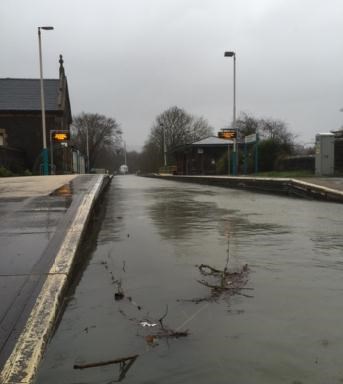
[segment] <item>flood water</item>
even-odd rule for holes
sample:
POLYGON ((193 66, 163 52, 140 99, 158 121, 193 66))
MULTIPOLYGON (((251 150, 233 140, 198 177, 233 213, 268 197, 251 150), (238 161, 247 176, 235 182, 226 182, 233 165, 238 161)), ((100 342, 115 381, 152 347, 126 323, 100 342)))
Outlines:
POLYGON ((94 227, 86 242, 79 279, 69 293, 66 309, 54 336, 49 344, 38 375, 37 383, 112 383, 119 378, 119 364, 80 370, 73 369, 74 364, 96 363, 139 354, 122 381, 126 383, 200 383, 267 384, 343 383, 343 333, 342 329, 343 317, 343 205, 308 201, 207 186, 128 176, 114 177, 106 194, 98 216, 99 228, 94 227), (222 270, 229 255, 229 270, 238 270, 245 264, 249 265, 247 288, 234 296, 226 292, 215 300, 195 302, 191 299, 208 297, 210 290, 197 281, 202 279, 198 266, 203 263, 222 270), (166 314, 163 324, 173 330, 190 332, 186 338, 162 338, 149 343, 149 336, 158 330, 159 325, 143 327, 141 323, 156 324, 166 314), (122 300, 114 300, 119 284, 125 296, 122 300))

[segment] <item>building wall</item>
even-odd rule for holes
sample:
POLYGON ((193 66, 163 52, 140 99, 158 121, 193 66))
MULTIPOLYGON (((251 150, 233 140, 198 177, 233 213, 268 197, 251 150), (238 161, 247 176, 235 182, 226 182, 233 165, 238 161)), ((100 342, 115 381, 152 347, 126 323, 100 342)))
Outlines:
POLYGON ((343 171, 343 137, 339 138, 336 138, 335 141, 335 172, 342 173, 343 171))
POLYGON ((187 150, 186 152, 182 150, 175 152, 176 164, 177 168, 176 172, 179 174, 205 174, 209 175, 213 174, 227 174, 227 151, 228 151, 226 146, 216 147, 207 147, 195 147, 187 150))
MULTIPOLYGON (((42 128, 42 121, 40 113, 23 114, 21 113, 14 113, 10 114, 0 114, 0 129, 5 130, 6 134, 6 144, 10 147, 15 148, 24 152, 26 159, 26 168, 36 173, 39 173, 40 155, 43 147, 42 128)), ((48 149, 50 144, 49 133, 51 129, 69 129, 64 127, 65 123, 62 116, 46 113, 47 143, 48 149)))
POLYGON ((24 152, 20 151, 20 150, 8 147, 2 146, 0 146, 0 166, 12 171, 12 172, 20 174, 22 173, 27 169, 26 164, 27 163, 26 158, 24 152))

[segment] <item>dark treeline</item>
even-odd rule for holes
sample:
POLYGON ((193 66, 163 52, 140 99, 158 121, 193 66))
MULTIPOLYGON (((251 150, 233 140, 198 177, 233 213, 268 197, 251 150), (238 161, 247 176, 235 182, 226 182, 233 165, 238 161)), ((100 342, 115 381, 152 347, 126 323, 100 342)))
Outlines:
MULTIPOLYGON (((205 118, 193 116, 180 107, 173 106, 159 114, 154 120, 148 137, 145 142, 141 152, 131 151, 127 152, 126 157, 129 173, 139 173, 155 172, 164 165, 164 144, 166 149, 166 160, 168 165, 176 164, 173 155, 173 149, 179 146, 197 141, 214 134, 214 130, 205 118)), ((125 155, 121 129, 119 124, 115 119, 97 114, 82 113, 74 118, 72 133, 72 144, 86 155, 87 151, 87 134, 88 136, 89 158, 89 169, 96 168, 106 168, 112 173, 118 172, 119 168, 125 161, 125 155)), ((295 135, 291 133, 286 123, 280 120, 269 118, 259 118, 247 113, 241 113, 236 121, 242 142, 245 136, 257 132, 259 136, 259 171, 273 171, 281 160, 293 154, 306 154, 313 153, 313 148, 307 149, 295 143, 295 135)), ((239 154, 239 165, 243 165, 243 144, 241 144, 239 154)), ((253 157, 250 153, 249 162, 253 162, 253 157)), ((254 169, 250 163, 248 169, 254 169)))

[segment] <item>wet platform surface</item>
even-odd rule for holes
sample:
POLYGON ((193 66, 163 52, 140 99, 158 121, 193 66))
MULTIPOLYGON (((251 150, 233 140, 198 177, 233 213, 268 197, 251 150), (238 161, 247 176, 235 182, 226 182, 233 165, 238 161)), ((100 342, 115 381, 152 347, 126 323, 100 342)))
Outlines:
MULTIPOLYGON (((2 219, 0 223, 0 247, 1 251, 0 266, 0 369, 11 352, 29 315, 56 254, 64 238, 65 234, 85 191, 87 191, 92 183, 92 175, 83 175, 77 177, 73 176, 54 180, 50 179, 48 184, 46 178, 39 189, 39 186, 26 188, 31 182, 29 178, 21 180, 11 180, 5 185, 3 179, 0 188, 0 215, 2 219), (53 188, 65 181, 69 181, 54 192, 49 194, 45 193, 49 188, 53 188)), ((37 177, 37 181, 43 180, 37 177)))
POLYGON ((343 341, 340 326, 343 310, 342 293, 343 205, 284 197, 210 186, 128 176, 118 176, 113 179, 104 199, 98 221, 87 237, 88 247, 82 254, 83 262, 79 269, 79 277, 68 293, 68 303, 58 328, 49 344, 35 384, 113 383, 121 378, 120 365, 94 366, 87 369, 74 369, 74 365, 104 362, 124 357, 139 355, 122 382, 127 383, 189 384, 228 383, 261 384, 302 384, 343 383, 341 356, 343 341), (235 270, 246 264, 250 266, 246 289, 234 295, 226 294, 212 300, 207 299, 211 291, 198 280, 209 278, 200 274, 199 265, 206 264, 222 270, 229 254, 229 269, 235 270), (178 331, 190 330, 188 337, 152 339, 159 331, 159 320, 168 311, 163 325, 178 331), (120 300, 116 300, 119 284, 125 296, 120 300))
POLYGON ((299 179, 299 180, 303 181, 328 188, 340 191, 343 191, 343 179, 341 176, 340 178, 336 177, 311 177, 307 178, 303 178, 299 179))

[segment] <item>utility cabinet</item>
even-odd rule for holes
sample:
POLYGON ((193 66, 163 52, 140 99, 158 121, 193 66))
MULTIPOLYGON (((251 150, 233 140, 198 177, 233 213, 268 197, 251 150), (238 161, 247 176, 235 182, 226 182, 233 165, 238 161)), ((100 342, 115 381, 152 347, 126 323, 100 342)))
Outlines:
POLYGON ((321 133, 316 135, 315 150, 316 151, 315 158, 315 174, 319 176, 330 176, 334 174, 334 142, 335 138, 334 134, 330 133, 321 133))

